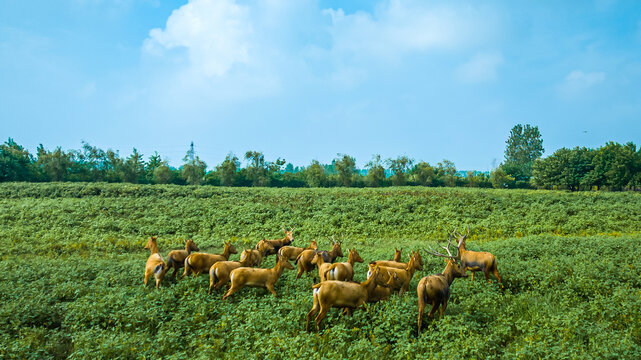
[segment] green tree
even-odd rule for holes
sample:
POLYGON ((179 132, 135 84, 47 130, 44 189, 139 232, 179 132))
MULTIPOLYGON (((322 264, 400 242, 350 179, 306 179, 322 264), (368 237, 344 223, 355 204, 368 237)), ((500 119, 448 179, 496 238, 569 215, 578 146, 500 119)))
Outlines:
POLYGON ((518 124, 511 129, 509 138, 506 142, 505 157, 505 161, 501 166, 505 172, 513 177, 518 181, 529 181, 532 171, 532 165, 534 161, 542 155, 544 151, 542 138, 537 126, 526 125, 518 124))
POLYGON ((133 152, 124 162, 122 168, 123 179, 125 182, 134 183, 144 182, 146 173, 145 172, 145 163, 143 159, 143 155, 138 152, 136 148, 133 148, 133 152))
POLYGON ((514 186, 514 181, 515 181, 514 177, 506 173, 504 169, 500 166, 490 172, 490 180, 494 188, 509 188, 514 186))
POLYGON ((51 181, 64 181, 68 180, 69 170, 72 164, 72 160, 70 154, 66 153, 59 147, 51 152, 46 151, 41 143, 37 149, 37 159, 36 164, 44 175, 46 180, 51 181))
POLYGON ((240 163, 238 157, 230 151, 227 155, 224 161, 219 165, 218 165, 216 170, 219 174, 220 182, 222 186, 233 186, 235 183, 238 170, 240 163))
POLYGON ((636 167, 637 160, 636 145, 630 142, 625 145, 608 141, 606 145, 598 149, 595 154, 592 162, 593 168, 587 176, 587 182, 600 187, 605 186, 612 190, 620 190, 628 186, 633 188, 637 170, 636 167))
POLYGON ((12 138, 8 138, 8 141, 1 145, 0 146, 0 182, 7 181, 29 181, 33 179, 34 172, 32 155, 25 149, 16 143, 12 138))
POLYGON ((248 161, 248 165, 246 169, 248 178, 251 182, 253 187, 265 186, 269 186, 270 180, 268 176, 267 165, 265 161, 264 156, 262 152, 254 151, 247 151, 244 158, 248 161))
POLYGON ((456 172, 457 174, 456 168, 453 162, 449 160, 445 159, 437 164, 437 176, 440 181, 446 186, 450 187, 454 187, 456 184, 456 172))
POLYGON ((355 179, 356 168, 355 167, 356 163, 354 158, 346 154, 341 154, 337 154, 338 157, 333 160, 333 164, 338 177, 339 184, 345 187, 349 187, 353 186, 355 179))
POLYGON ((309 166, 304 171, 306 179, 307 185, 310 187, 321 187, 326 186, 327 182, 327 176, 324 168, 317 160, 313 160, 309 166))
POLYGON ((168 184, 171 182, 172 178, 172 172, 169 166, 165 164, 162 164, 154 169, 153 171, 153 175, 152 179, 153 183, 158 184, 168 184))
POLYGON ((378 154, 372 156, 372 160, 365 165, 368 170, 367 177, 367 182, 370 186, 375 187, 379 187, 385 185, 385 170, 382 164, 381 156, 378 154))
POLYGON ((413 179, 418 185, 427 186, 432 185, 435 178, 435 169, 426 162, 422 161, 415 165, 412 171, 412 175, 413 179))
POLYGON ((184 163, 181 169, 181 177, 185 180, 187 184, 194 185, 199 185, 203 183, 205 176, 207 166, 205 162, 201 161, 198 156, 195 155, 194 147, 192 141, 190 148, 183 159, 184 163))
POLYGON ((413 163, 413 159, 411 159, 406 156, 400 156, 395 159, 387 159, 387 163, 393 174, 392 177, 393 184, 397 186, 401 186, 406 184, 406 174, 411 167, 413 163))

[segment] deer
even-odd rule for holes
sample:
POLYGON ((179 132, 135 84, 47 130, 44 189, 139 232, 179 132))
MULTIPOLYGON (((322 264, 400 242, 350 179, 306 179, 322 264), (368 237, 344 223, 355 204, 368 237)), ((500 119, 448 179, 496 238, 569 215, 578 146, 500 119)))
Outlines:
POLYGON ((230 281, 230 275, 232 271, 240 267, 250 267, 254 266, 253 259, 250 254, 246 253, 253 251, 246 249, 241 254, 241 261, 219 261, 212 265, 209 271, 210 280, 208 293, 211 293, 212 287, 215 291, 230 281))
POLYGON ((282 247, 291 244, 293 240, 293 232, 294 228, 292 228, 288 231, 283 227, 282 229, 286 236, 282 239, 269 240, 263 239, 256 245, 256 249, 258 249, 261 243, 264 242, 268 243, 273 246, 274 250, 269 250, 266 255, 270 255, 277 254, 278 250, 282 247))
MULTIPOLYGON (((404 269, 407 267, 407 263, 404 263, 395 261, 383 260, 375 261, 369 263, 371 269, 372 268, 377 265, 396 268, 400 269, 404 269)), ((418 265, 418 270, 423 270, 423 263, 422 258, 419 251, 411 251, 410 258, 414 257, 418 265)))
POLYGON ((277 294, 274 288, 274 285, 281 275, 284 269, 294 270, 293 266, 284 258, 277 254, 278 259, 274 267, 270 269, 265 269, 241 267, 231 271, 230 276, 231 286, 228 291, 224 294, 222 300, 226 300, 230 296, 241 289, 245 286, 260 287, 267 288, 276 298, 277 294))
POLYGON ((430 251, 425 252, 444 258, 446 266, 442 273, 423 277, 419 282, 417 287, 418 305, 418 331, 420 334, 422 322, 422 318, 426 304, 431 304, 432 308, 428 314, 429 318, 433 318, 435 311, 439 309, 441 319, 447 306, 450 295, 450 287, 455 278, 464 278, 468 276, 466 272, 458 262, 460 259, 460 254, 453 256, 449 249, 452 238, 450 236, 447 246, 440 246, 448 252, 448 256, 435 251, 430 247, 430 251))
MULTIPOLYGON (((374 267, 382 268, 381 274, 379 276, 377 284, 381 285, 386 284, 390 287, 392 291, 399 290, 399 296, 402 296, 409 288, 410 283, 415 271, 419 269, 420 266, 416 260, 415 256, 412 256, 407 264, 405 269, 400 269, 391 267, 387 267, 379 265, 374 265, 374 267), (394 278, 392 282, 388 281, 393 277, 394 278)), ((373 268, 370 263, 370 271, 367 272, 369 277, 372 272, 373 268)))
POLYGON ((219 261, 227 261, 232 253, 236 255, 237 251, 231 242, 224 242, 224 249, 222 254, 217 254, 197 253, 191 254, 185 258, 184 265, 185 269, 181 278, 181 279, 192 273, 196 276, 200 275, 202 273, 206 273, 210 269, 212 265, 219 261))
POLYGON ((193 240, 189 239, 185 241, 185 250, 174 250, 170 251, 167 257, 167 264, 168 268, 173 268, 172 279, 175 279, 179 269, 184 267, 184 261, 186 257, 190 255, 192 251, 200 251, 196 245, 193 240))
POLYGON ((402 247, 401 249, 397 249, 395 246, 395 252, 392 261, 396 262, 400 262, 401 260, 402 247))
MULTIPOLYGON (((348 257, 348 261, 346 262, 332 264, 327 267, 323 267, 326 269, 321 277, 321 281, 331 280, 344 281, 349 281, 353 279, 354 273, 354 264, 357 262, 363 263, 363 260, 354 248, 349 251, 348 257)), ((320 265, 319 270, 320 272, 320 265)))
POLYGON ((307 248, 296 247, 290 246, 285 246, 281 247, 278 251, 279 254, 289 260, 294 260, 305 250, 317 250, 317 244, 315 240, 312 240, 307 248))
POLYGON ((317 314, 315 321, 317 329, 324 318, 332 307, 343 308, 348 308, 347 314, 351 314, 350 310, 354 310, 359 308, 365 304, 372 295, 376 286, 376 280, 380 272, 380 268, 376 268, 374 272, 370 278, 360 283, 341 281, 329 281, 321 282, 313 286, 313 308, 307 313, 306 327, 306 331, 309 331, 309 323, 312 317, 317 314))
POLYGON ((333 262, 337 257, 343 257, 342 248, 341 249, 342 243, 338 242, 332 239, 332 249, 329 251, 305 250, 296 258, 295 262, 297 265, 298 270, 296 278, 300 278, 303 273, 308 273, 313 270, 315 266, 315 262, 312 261, 317 253, 322 257, 324 262, 329 263, 333 262))
POLYGON ((259 266, 262 262, 268 252, 273 251, 273 246, 267 242, 263 240, 255 247, 258 249, 251 249, 246 252, 241 253, 240 261, 244 261, 246 256, 250 258, 250 260, 246 260, 254 264, 251 266, 259 266))
POLYGON ((504 289, 501 278, 497 268, 497 261, 495 256, 488 252, 484 252, 470 251, 466 249, 466 240, 469 235, 469 225, 466 234, 462 235, 455 231, 453 234, 458 238, 459 242, 458 250, 460 257, 460 263, 465 271, 470 270, 471 272, 471 281, 474 281, 474 275, 476 271, 481 271, 483 272, 488 283, 491 283, 490 274, 491 273, 497 278, 501 289, 504 289))
POLYGON ((144 249, 150 249, 150 255, 146 262, 144 278, 144 284, 146 288, 148 281, 152 274, 154 275, 157 290, 159 288, 163 278, 168 269, 168 268, 158 250, 157 241, 157 236, 151 236, 148 241, 144 247, 144 249))

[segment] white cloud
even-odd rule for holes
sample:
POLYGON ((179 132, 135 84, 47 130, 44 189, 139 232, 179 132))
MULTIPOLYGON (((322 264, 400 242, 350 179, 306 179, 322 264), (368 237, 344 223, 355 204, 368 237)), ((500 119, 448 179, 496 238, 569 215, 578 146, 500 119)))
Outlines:
POLYGON ((382 2, 373 13, 359 12, 352 14, 345 14, 343 10, 326 9, 322 12, 332 18, 331 32, 333 39, 333 50, 348 53, 352 55, 385 58, 394 58, 412 52, 422 52, 432 49, 454 49, 473 44, 491 33, 491 15, 479 8, 448 6, 429 6, 426 2, 391 0, 382 2))
POLYGON ((496 80, 497 74, 497 69, 503 62, 503 57, 501 53, 482 53, 476 55, 468 61, 457 68, 455 72, 455 76, 459 81, 471 83, 476 83, 496 80))
POLYGON ((603 72, 589 72, 587 73, 580 70, 574 70, 567 75, 562 83, 559 85, 558 90, 560 95, 565 98, 571 98, 576 97, 606 80, 606 74, 603 72))
POLYGON ((168 19, 165 29, 152 29, 149 34, 149 38, 145 40, 144 47, 148 52, 161 54, 166 50, 174 48, 187 48, 191 65, 208 76, 221 76, 228 72, 235 64, 243 64, 250 62, 251 37, 253 30, 249 15, 249 11, 247 7, 236 4, 235 0, 191 0, 187 4, 174 11, 168 19))

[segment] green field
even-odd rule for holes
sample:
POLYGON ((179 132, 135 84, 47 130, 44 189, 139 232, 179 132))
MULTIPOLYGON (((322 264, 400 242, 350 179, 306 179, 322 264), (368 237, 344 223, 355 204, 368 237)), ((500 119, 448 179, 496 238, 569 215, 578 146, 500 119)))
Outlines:
MULTIPOLYGON (((110 184, 39 184, 5 183, 0 185, 0 358, 239 358, 369 358, 374 356, 396 358, 641 358, 641 193, 579 193, 446 188, 314 189, 233 188, 110 184), (316 238, 321 249, 329 249, 329 236, 344 237, 344 250, 355 247, 366 262, 355 266, 355 280, 364 280, 368 261, 392 258, 394 247, 404 247, 404 261, 410 249, 421 249, 435 239, 443 240, 452 229, 463 231, 468 224, 472 233, 467 249, 489 251, 496 255, 506 289, 502 293, 496 284, 459 279, 453 283, 451 300, 443 320, 424 319, 424 331, 416 333, 417 301, 415 287, 421 277, 443 271, 443 260, 423 254, 425 269, 416 273, 408 293, 358 311, 351 317, 340 317, 338 310, 331 311, 318 332, 305 333, 305 318, 312 305, 311 276, 295 280, 295 272, 286 270, 277 284, 278 299, 263 289, 246 288, 221 303, 222 291, 207 295, 208 276, 173 282, 166 278, 160 291, 142 284, 147 251, 142 248, 150 234, 157 234, 161 255, 181 247, 185 237, 193 238, 203 252, 221 252, 224 240, 231 240, 239 249, 252 247, 259 239, 281 237, 280 227, 295 227, 293 243, 303 247, 316 238)), ((272 255, 261 267, 272 267, 275 259, 272 255)))

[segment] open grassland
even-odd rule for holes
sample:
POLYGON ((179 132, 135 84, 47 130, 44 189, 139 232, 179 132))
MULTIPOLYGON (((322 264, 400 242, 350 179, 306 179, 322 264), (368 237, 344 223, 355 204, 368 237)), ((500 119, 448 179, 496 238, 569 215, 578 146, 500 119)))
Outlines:
MULTIPOLYGON (((641 195, 633 193, 579 193, 432 188, 339 189, 260 189, 103 184, 8 184, 0 184, 0 358, 187 358, 337 358, 385 356, 395 358, 641 358, 641 195), (443 260, 423 254, 424 270, 416 273, 408 293, 343 317, 333 309, 317 331, 305 333, 305 317, 312 305, 311 276, 295 280, 295 271, 285 271, 276 286, 277 299, 263 289, 245 288, 222 303, 222 291, 207 295, 208 276, 173 282, 167 276, 160 291, 141 285, 148 251, 142 249, 149 234, 157 234, 161 255, 182 247, 182 239, 192 237, 203 252, 222 252, 222 240, 232 240, 239 250, 253 246, 259 239, 281 237, 280 226, 294 227, 294 245, 305 246, 316 238, 321 249, 329 249, 328 236, 345 234, 343 253, 354 246, 366 262, 355 266, 355 280, 364 281, 368 260, 391 259, 394 247, 404 247, 403 261, 411 249, 422 249, 433 239, 443 239, 455 227, 461 232, 467 224, 472 228, 468 249, 495 253, 506 290, 502 293, 495 282, 488 285, 477 272, 476 282, 460 278, 453 283, 451 300, 443 319, 431 321, 425 316, 423 332, 416 333, 417 300, 415 291, 419 278, 443 271, 443 260)), ((276 259, 272 255, 261 267, 272 267, 276 259)))

